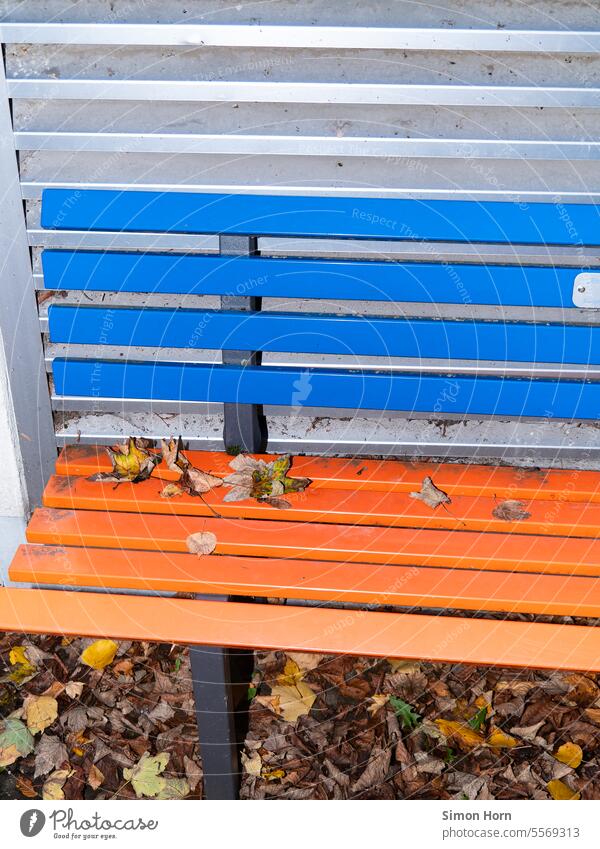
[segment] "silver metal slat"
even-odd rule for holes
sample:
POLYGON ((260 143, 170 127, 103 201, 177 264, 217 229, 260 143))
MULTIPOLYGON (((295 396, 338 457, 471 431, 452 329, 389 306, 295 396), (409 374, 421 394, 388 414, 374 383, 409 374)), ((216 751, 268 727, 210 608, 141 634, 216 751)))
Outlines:
POLYGON ((9 78, 7 82, 9 96, 13 98, 91 100, 99 99, 144 101, 175 100, 186 102, 245 102, 370 104, 452 106, 484 106, 596 108, 600 105, 600 89, 591 87, 455 85, 449 84, 424 85, 412 84, 262 82, 252 81, 184 80, 116 80, 34 79, 9 78))
POLYGON ((17 150, 43 151, 158 153, 188 153, 258 155, 383 157, 524 159, 539 160, 581 160, 600 159, 600 141, 446 139, 306 136, 186 134, 172 133, 117 133, 28 131, 14 133, 17 150))
POLYGON ((218 236, 154 233, 132 233, 92 232, 61 230, 47 230, 28 227, 29 244, 34 247, 50 247, 90 249, 108 249, 117 250, 126 249, 150 251, 182 251, 195 250, 204 253, 218 253, 218 236))
POLYGON ((72 189, 76 190, 99 189, 122 191, 141 191, 219 193, 331 196, 345 196, 365 198, 383 197, 471 200, 518 200, 523 202, 549 201, 564 202, 597 203, 600 199, 600 192, 588 191, 558 191, 546 190, 521 192, 517 188, 485 189, 397 188, 350 186, 282 185, 249 185, 190 183, 140 183, 118 182, 63 182, 22 180, 21 185, 22 196, 26 200, 40 200, 44 190, 48 188, 72 189))
POLYGON ((529 52, 594 54, 600 52, 600 33, 595 31, 476 29, 319 26, 200 25, 112 23, 14 23, 0 23, 0 40, 8 43, 94 45, 265 47, 332 49, 364 49, 499 52, 529 52))

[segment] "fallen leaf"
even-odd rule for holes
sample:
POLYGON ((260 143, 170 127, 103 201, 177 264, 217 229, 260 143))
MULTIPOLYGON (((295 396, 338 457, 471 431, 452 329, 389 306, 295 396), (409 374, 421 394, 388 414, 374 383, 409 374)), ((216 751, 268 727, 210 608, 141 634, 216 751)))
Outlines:
POLYGON ((145 752, 138 763, 132 769, 126 768, 122 770, 125 781, 130 781, 138 798, 144 797, 153 798, 166 788, 166 780, 161 774, 169 763, 170 755, 165 752, 150 757, 149 752, 145 752))
POLYGON ((315 694, 306 683, 300 681, 293 686, 289 686, 277 684, 272 688, 271 696, 279 699, 278 706, 280 713, 286 721, 293 723, 301 716, 308 714, 316 698, 315 694))
POLYGON ((512 736, 508 734, 496 727, 492 727, 488 736, 487 741, 488 745, 494 748, 512 748, 518 745, 518 741, 512 736))
POLYGON ((277 683, 285 686, 289 686, 293 687, 296 683, 302 680, 304 674, 296 662, 292 658, 288 656, 284 668, 284 672, 277 677, 277 683))
POLYGON ((13 763, 20 757, 30 754, 34 749, 34 738, 26 726, 21 720, 14 718, 7 718, 0 721, 0 767, 5 767, 13 763))
POLYGON ((367 709, 367 712, 373 715, 388 703, 390 696, 387 694, 377 694, 377 693, 370 697, 373 704, 369 705, 367 709))
POLYGON ((317 667, 323 658, 323 654, 303 652, 287 652, 286 656, 295 662, 299 668, 304 673, 317 667))
POLYGON ((63 767, 64 763, 68 761, 68 753, 66 747, 62 741, 56 736, 48 734, 43 734, 35 750, 35 764, 34 779, 42 775, 48 774, 51 770, 55 770, 63 767))
POLYGON ((191 793, 195 791, 202 777, 202 772, 200 766, 191 758, 184 754, 183 760, 185 772, 190 788, 191 793))
POLYGON ((101 786, 105 779, 105 777, 101 770, 93 763, 90 768, 87 776, 86 783, 95 791, 101 786))
POLYGON ((155 797, 156 799, 165 800, 179 800, 184 798, 190 794, 190 786, 187 780, 183 778, 168 778, 162 779, 164 782, 164 786, 155 797))
POLYGON ((69 770, 65 769, 54 771, 43 784, 42 793, 42 798, 45 800, 52 800, 56 801, 65 799, 63 788, 65 782, 69 775, 69 770))
POLYGON ((233 502, 253 498, 261 502, 267 503, 279 509, 287 509, 291 506, 287 500, 280 497, 286 494, 297 492, 301 492, 309 486, 311 482, 308 478, 294 478, 287 476, 291 465, 291 459, 289 455, 283 455, 268 463, 261 459, 257 460, 247 455, 239 455, 230 462, 230 467, 235 471, 223 479, 223 483, 231 488, 224 498, 224 502, 233 502))
POLYGON ((416 673, 421 671, 421 665, 415 662, 397 658, 387 658, 387 661, 391 667, 394 673, 401 672, 408 675, 416 673))
POLYGON ((108 639, 102 639, 94 642, 85 649, 81 654, 80 661, 84 664, 94 669, 100 670, 112 663, 118 648, 118 644, 112 640, 108 639))
POLYGON ((522 521, 530 518, 531 514, 526 510, 526 506, 524 502, 517 500, 505 500, 495 507, 491 514, 498 519, 508 521, 522 521))
POLYGON ((362 774, 352 786, 351 791, 353 795, 359 794, 372 787, 382 784, 385 780, 390 766, 392 751, 390 747, 383 749, 375 747, 372 751, 370 760, 362 774))
POLYGON ((113 481, 119 483, 125 481, 133 483, 139 483, 149 478, 152 472, 161 459, 160 455, 151 453, 140 447, 136 438, 130 437, 127 444, 113 448, 107 447, 106 450, 113 464, 112 472, 101 472, 88 477, 89 481, 113 481))
POLYGON ((554 800, 580 800, 580 793, 573 790, 560 780, 556 779, 547 783, 546 788, 554 800))
POLYGON ((600 725, 600 708, 586 708, 585 711, 586 716, 593 722, 600 725))
POLYGON ((186 544, 189 552, 199 556, 211 554, 216 549, 217 539, 214 533, 205 531, 189 535, 186 540, 186 544))
POLYGON ((171 498, 183 495, 184 491, 178 484, 174 483, 168 483, 163 489, 160 494, 160 497, 165 498, 171 498))
POLYGON ((435 724, 443 734, 449 742, 454 743, 464 750, 469 750, 485 744, 485 739, 482 734, 474 730, 467 725, 456 721, 441 719, 436 719, 435 724))
POLYGON ((402 699, 392 695, 389 698, 389 703, 393 709, 401 724, 403 729, 407 730, 411 730, 419 725, 421 721, 421 718, 419 714, 415 712, 411 705, 402 699))
POLYGON ((567 742, 559 747, 554 756, 558 761, 574 769, 578 768, 582 761, 583 757, 583 753, 582 749, 579 745, 572 742, 567 742))
POLYGON ((286 774, 284 770, 280 769, 274 769, 270 770, 265 770, 262 774, 262 778, 268 781, 279 780, 285 777, 286 774))
POLYGON ((20 794, 28 798, 36 798, 38 794, 31 781, 23 776, 18 776, 16 779, 16 788, 20 794))
POLYGON ((219 478, 192 466, 188 464, 185 468, 179 485, 191 495, 201 495, 223 485, 223 480, 219 478))
POLYGON ((134 666, 132 661, 126 658, 120 661, 112 667, 113 674, 119 674, 129 676, 132 674, 134 666))
POLYGON ((435 486, 430 476, 424 478, 420 492, 411 492, 410 497, 421 500, 426 504, 433 509, 437 508, 441 504, 451 504, 451 498, 442 490, 435 486))
POLYGON ((47 696, 32 697, 27 698, 25 705, 25 716, 28 729, 34 735, 44 730, 55 722, 58 715, 58 703, 55 698, 47 696))
POLYGON ((8 679, 19 686, 32 678, 36 675, 38 670, 34 663, 30 660, 26 653, 27 650, 25 646, 17 646, 12 648, 9 654, 9 660, 12 666, 17 667, 8 675, 8 679))
POLYGON ((574 673, 564 677, 569 686, 568 697, 577 704, 584 707, 589 706, 595 702, 599 695, 599 689, 595 682, 586 676, 581 674, 574 673))
POLYGON ((262 769, 262 760, 258 752, 254 751, 252 757, 248 757, 243 751, 241 755, 242 764, 244 771, 251 775, 260 776, 262 769))

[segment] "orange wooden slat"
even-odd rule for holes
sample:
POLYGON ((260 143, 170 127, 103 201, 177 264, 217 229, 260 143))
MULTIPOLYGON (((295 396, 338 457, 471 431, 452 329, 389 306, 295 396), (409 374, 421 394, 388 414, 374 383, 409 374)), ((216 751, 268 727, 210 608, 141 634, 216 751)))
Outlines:
MULTIPOLYGON (((292 475, 312 478, 314 487, 329 487, 337 489, 365 489, 408 492, 419 489, 425 476, 431 476, 436 484, 450 495, 480 496, 486 495, 500 499, 531 499, 600 502, 600 473, 591 471, 526 469, 470 464, 432 463, 414 463, 409 461, 302 457, 293 457, 292 475)), ((110 471, 111 464, 103 446, 73 445, 63 449, 57 461, 56 472, 62 475, 89 475, 99 471, 110 471)), ((195 466, 223 477, 230 472, 229 464, 232 458, 224 452, 190 451, 185 454, 195 466)), ((177 476, 162 465, 155 470, 156 475, 170 480, 177 476)), ((274 455, 257 455, 270 460, 274 455)))
POLYGON ((183 516, 43 508, 35 511, 26 531, 29 542, 84 546, 185 552, 187 535, 203 530, 212 531, 217 537, 216 553, 269 557, 288 557, 312 560, 326 560, 450 567, 455 568, 600 576, 600 541, 590 539, 508 534, 376 527, 243 519, 220 519, 183 516))
POLYGON ((475 571, 403 566, 386 566, 360 563, 342 564, 323 561, 306 561, 228 556, 207 556, 200 558, 187 554, 33 545, 20 545, 9 570, 11 580, 18 582, 170 592, 185 592, 259 596, 415 607, 434 607, 560 615, 600 617, 600 584, 595 578, 475 571))
POLYGON ((450 504, 441 505, 435 509, 403 492, 350 491, 318 488, 286 496, 291 508, 282 510, 252 499, 230 503, 223 500, 229 488, 221 487, 205 494, 202 499, 186 494, 172 498, 161 498, 164 481, 150 479, 138 484, 125 483, 93 482, 84 477, 56 476, 51 478, 44 492, 43 501, 45 506, 59 508, 142 512, 202 516, 220 515, 226 518, 250 518, 288 521, 426 528, 595 537, 600 537, 600 505, 543 501, 521 502, 528 517, 515 522, 495 517, 493 511, 503 503, 491 498, 455 496, 450 504))
POLYGON ((346 654, 520 667, 556 668, 600 672, 600 629, 591 627, 408 614, 341 610, 92 593, 5 588, 0 588, 0 629, 7 631, 80 635, 194 644, 346 654))

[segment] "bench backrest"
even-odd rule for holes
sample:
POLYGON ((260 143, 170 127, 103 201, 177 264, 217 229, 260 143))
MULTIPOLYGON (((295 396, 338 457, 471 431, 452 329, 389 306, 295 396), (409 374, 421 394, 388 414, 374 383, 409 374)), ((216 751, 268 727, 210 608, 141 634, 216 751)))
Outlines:
POLYGON ((90 359, 60 357, 52 362, 57 396, 189 401, 356 410, 399 411, 410 414, 578 419, 596 419, 600 412, 600 384, 588 378, 587 366, 600 366, 600 328, 575 307, 594 304, 595 277, 584 267, 553 267, 549 254, 547 265, 489 264, 475 253, 473 263, 452 263, 438 258, 436 242, 582 247, 600 245, 600 213, 595 205, 580 204, 246 195, 50 189, 43 192, 42 227, 57 230, 205 234, 219 234, 222 248, 220 255, 78 250, 45 250, 42 259, 46 289, 149 293, 221 295, 222 310, 117 307, 53 305, 49 308, 50 341, 93 346, 90 359), (256 236, 421 241, 431 246, 431 259, 417 262, 259 256, 254 248, 256 236), (377 316, 377 302, 487 305, 494 308, 493 321, 377 316), (352 368, 262 365, 259 352, 342 355, 352 368), (160 348, 214 349, 224 351, 224 364, 165 361, 160 348), (324 312, 260 310, 260 298, 318 299, 332 304, 324 312), (155 347, 155 361, 111 360, 101 356, 103 345, 155 347), (562 319, 555 321, 517 320, 504 316, 504 307, 562 308, 562 319), (336 301, 376 302, 360 314, 337 314, 336 301), (402 366, 401 358, 440 359, 439 371, 402 366), (506 371, 507 363, 527 364, 521 377, 506 371), (540 363, 554 367, 535 373, 540 363))

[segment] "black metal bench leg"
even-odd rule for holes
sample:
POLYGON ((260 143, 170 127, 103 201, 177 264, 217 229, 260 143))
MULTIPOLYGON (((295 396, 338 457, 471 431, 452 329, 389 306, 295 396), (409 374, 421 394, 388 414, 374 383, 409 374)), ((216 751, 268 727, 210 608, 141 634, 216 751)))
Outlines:
POLYGON ((204 779, 204 797, 209 800, 232 800, 238 798, 240 774, 239 749, 236 735, 233 692, 230 671, 230 658, 228 648, 201 646, 193 646, 189 649, 204 779))

